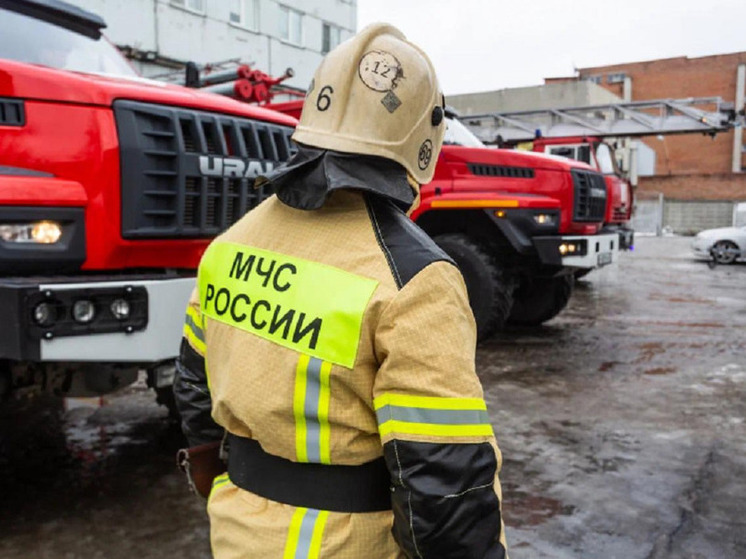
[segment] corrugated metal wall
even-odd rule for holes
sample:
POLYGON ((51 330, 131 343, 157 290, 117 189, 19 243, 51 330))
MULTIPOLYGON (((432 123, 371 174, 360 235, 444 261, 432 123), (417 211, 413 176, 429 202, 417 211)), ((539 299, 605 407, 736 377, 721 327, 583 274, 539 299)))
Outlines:
POLYGON ((724 227, 746 223, 746 203, 736 203, 728 201, 697 201, 666 199, 648 196, 642 199, 638 198, 635 203, 636 207, 635 213, 632 219, 632 228, 637 232, 643 234, 659 234, 663 231, 679 234, 694 234, 705 229, 724 227), (742 212, 736 212, 736 207, 743 208, 742 212))
POLYGON ((720 227, 728 227, 733 224, 734 204, 729 201, 691 201, 666 199, 663 208, 663 228, 670 228, 674 233, 683 234, 692 234, 702 230, 720 227))

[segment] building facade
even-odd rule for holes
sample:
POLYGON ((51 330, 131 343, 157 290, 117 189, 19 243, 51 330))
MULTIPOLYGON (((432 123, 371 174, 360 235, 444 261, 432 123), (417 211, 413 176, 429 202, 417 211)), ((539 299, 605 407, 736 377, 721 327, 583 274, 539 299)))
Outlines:
POLYGON ((542 86, 520 87, 491 91, 446 96, 446 102, 462 114, 475 114, 495 112, 509 112, 585 106, 621 102, 620 97, 606 89, 587 81, 569 81, 562 83, 546 84, 542 86))
MULTIPOLYGON (((676 231, 690 231, 708 227, 728 225, 735 219, 737 203, 746 201, 746 150, 742 125, 731 131, 717 134, 714 138, 695 134, 649 137, 644 138, 645 143, 657 152, 655 176, 640 178, 639 198, 662 196, 666 201, 662 212, 664 225, 676 231)), ((694 97, 719 97, 732 104, 736 113, 744 111, 746 83, 746 52, 693 58, 681 57, 579 69, 576 79, 590 81, 627 100, 636 101, 666 98, 675 99, 694 97)))
POLYGON ((177 81, 182 77, 181 69, 188 60, 203 65, 232 60, 240 61, 273 76, 283 75, 288 67, 296 74, 285 84, 305 90, 324 54, 355 33, 357 22, 357 0, 75 0, 69 0, 73 4, 102 16, 107 23, 106 36, 129 57, 145 77, 157 76, 177 81))

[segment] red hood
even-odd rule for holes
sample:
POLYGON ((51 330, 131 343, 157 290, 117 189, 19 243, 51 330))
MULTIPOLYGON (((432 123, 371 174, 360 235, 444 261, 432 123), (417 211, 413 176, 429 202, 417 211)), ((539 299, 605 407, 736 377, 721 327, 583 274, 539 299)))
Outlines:
POLYGON ((294 127, 298 121, 285 115, 218 95, 138 77, 123 77, 80 73, 0 59, 0 97, 17 97, 26 99, 89 105, 110 106, 117 99, 132 99, 147 102, 192 108, 271 121, 294 127))
POLYGON ((447 160, 457 161, 467 163, 522 167, 528 167, 536 169, 559 171, 567 171, 573 168, 587 170, 594 169, 585 163, 562 157, 527 151, 506 149, 478 148, 473 148, 451 145, 443 145, 442 156, 447 160))

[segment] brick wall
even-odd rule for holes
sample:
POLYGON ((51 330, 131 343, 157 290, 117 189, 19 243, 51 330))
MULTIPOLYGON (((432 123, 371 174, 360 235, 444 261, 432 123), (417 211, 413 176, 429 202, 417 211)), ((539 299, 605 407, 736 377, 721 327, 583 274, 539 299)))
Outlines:
MULTIPOLYGON (((618 95, 623 97, 623 83, 608 83, 609 74, 623 73, 632 79, 632 101, 655 99, 720 96, 726 101, 735 102, 737 67, 746 63, 746 52, 694 58, 682 57, 580 69, 579 74, 581 79, 600 78, 599 85, 618 95)), ((726 178, 732 171, 733 132, 718 134, 714 139, 707 136, 693 134, 643 138, 646 144, 656 151, 656 179, 663 177, 657 184, 671 191, 672 197, 690 196, 699 199, 746 199, 743 181, 726 178), (679 181, 672 179, 668 175, 694 175, 706 176, 679 181)), ((650 179, 643 179, 640 184, 651 184, 650 179)), ((746 166, 746 158, 742 158, 741 164, 746 166)))
POLYGON ((637 192, 639 198, 645 198, 655 194, 662 193, 665 198, 693 200, 713 200, 746 201, 746 174, 719 173, 717 174, 679 175, 644 177, 640 177, 637 192))

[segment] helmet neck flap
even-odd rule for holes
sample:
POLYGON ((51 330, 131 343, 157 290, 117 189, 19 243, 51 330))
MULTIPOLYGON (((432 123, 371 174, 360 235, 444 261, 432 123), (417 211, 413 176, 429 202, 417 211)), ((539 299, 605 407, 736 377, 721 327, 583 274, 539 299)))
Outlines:
POLYGON ((298 152, 284 165, 268 175, 259 177, 255 183, 257 187, 271 184, 280 200, 287 205, 296 209, 313 210, 321 208, 332 193, 338 190, 353 190, 372 193, 391 200, 405 212, 415 203, 415 193, 407 177, 406 169, 392 160, 376 156, 339 152, 298 144, 298 152))

